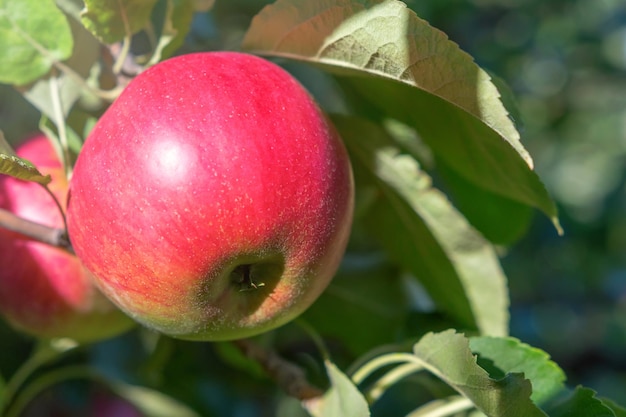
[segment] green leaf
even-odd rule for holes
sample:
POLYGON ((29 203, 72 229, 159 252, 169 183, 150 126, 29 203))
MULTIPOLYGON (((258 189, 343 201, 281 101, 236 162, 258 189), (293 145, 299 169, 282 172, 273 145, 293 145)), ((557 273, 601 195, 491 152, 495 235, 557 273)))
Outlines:
POLYGON ((626 408, 623 407, 619 405, 612 400, 607 398, 600 398, 600 399, 604 405, 612 410, 615 415, 615 417, 626 417, 626 408))
POLYGON ((325 365, 328 376, 330 380, 331 386, 321 398, 317 398, 305 401, 304 405, 309 412, 314 417, 366 417, 370 416, 369 408, 365 399, 351 380, 332 363, 328 360, 325 360, 325 365))
POLYGON ((440 31, 431 27, 401 2, 393 0, 329 0, 314 2, 303 0, 278 0, 255 16, 242 44, 243 49, 259 54, 297 60, 316 65, 338 76, 342 84, 357 94, 357 100, 366 101, 377 109, 377 115, 395 118, 415 127, 437 156, 459 175, 476 186, 526 205, 542 209, 558 227, 556 206, 532 169, 532 160, 522 145, 517 131, 500 99, 499 92, 486 72, 477 66, 469 55, 463 52, 440 31))
MULTIPOLYGON (((523 373, 531 382, 533 389, 531 398, 535 403, 540 405, 560 392, 564 387, 565 375, 558 365, 551 360, 548 354, 541 350, 525 344, 514 338, 475 337, 470 339, 470 346, 472 351, 479 355, 479 364, 488 363, 493 371, 499 372, 502 376, 507 373, 523 373)), ((490 370, 486 365, 482 368, 490 370)), ((491 377, 497 376, 492 372, 491 377)))
POLYGON ((432 373, 444 381, 457 391, 472 401, 477 408, 489 417, 546 417, 546 414, 534 405, 530 398, 531 392, 530 382, 521 375, 510 373, 498 380, 490 378, 487 372, 477 364, 476 359, 470 351, 468 339, 453 330, 449 330, 438 334, 430 333, 426 335, 414 346, 413 351, 419 360, 432 373))
POLYGON ((502 245, 510 245, 522 237, 530 225, 533 217, 533 210, 528 206, 509 198, 487 190, 467 180, 453 170, 449 169, 443 161, 437 160, 437 170, 444 181, 447 188, 455 205, 465 216, 472 225, 477 229, 491 242, 502 245))
POLYGON ((233 368, 240 370, 255 378, 260 380, 267 377, 267 373, 262 367, 260 363, 243 354, 241 349, 236 347, 232 342, 216 342, 212 344, 213 348, 222 361, 223 361, 233 368))
POLYGON ((399 145, 424 165, 425 169, 434 169, 436 165, 438 175, 442 180, 454 204, 465 216, 472 225, 477 229, 490 241, 496 244, 507 245, 516 241, 526 232, 532 219, 533 209, 528 206, 486 190, 468 181, 448 168, 444 161, 439 158, 435 158, 430 149, 416 133, 413 128, 392 119, 386 119, 381 122, 385 128, 399 145))
POLYGON ((85 0, 85 8, 82 13, 82 19, 83 23, 88 30, 105 43, 110 44, 122 40, 125 36, 129 36, 139 31, 147 26, 149 22, 152 10, 157 0, 85 0))
POLYGON ((133 405, 146 417, 169 417, 173 416, 182 417, 200 417, 200 415, 187 406, 167 395, 159 391, 144 387, 126 384, 118 381, 108 381, 108 386, 114 393, 130 402, 133 405))
POLYGON ((432 187, 431 180, 411 155, 401 153, 390 138, 380 126, 356 118, 334 117, 334 121, 350 152, 357 182, 372 178, 379 188, 379 197, 368 211, 365 222, 389 252, 390 256, 417 277, 440 308, 465 326, 476 328, 484 335, 503 336, 508 335, 508 296, 506 280, 493 247, 469 225, 463 216, 452 206, 443 193, 432 187))
MULTIPOLYGON (((74 105, 85 91, 85 85, 73 77, 63 73, 62 73, 39 80, 22 92, 25 98, 46 116, 58 122, 59 116, 66 118, 74 105)), ((68 19, 75 42, 72 55, 64 64, 84 79, 87 79, 92 68, 99 58, 99 52, 100 44, 80 23, 71 18, 68 19)))
POLYGON ((551 407, 547 409, 550 417, 615 417, 615 415, 609 407, 603 404, 601 400, 596 397, 596 392, 590 389, 579 386, 566 397, 551 407))
POLYGON ((0 174, 8 175, 22 180, 35 182, 46 186, 51 180, 51 176, 42 174, 28 161, 16 156, 14 151, 1 132, 0 133, 0 174))
POLYGON ((194 12, 194 0, 161 0, 154 9, 153 14, 153 21, 157 30, 158 43, 149 64, 155 64, 163 59, 172 55, 183 43, 186 35, 189 32, 194 12))
POLYGON ((329 286, 315 303, 304 313, 303 318, 315 328, 323 336, 338 340, 354 355, 360 355, 380 345, 390 343, 401 333, 409 308, 405 285, 396 268, 381 260, 377 254, 348 252, 345 256, 340 270, 329 286), (348 331, 351 337, 344 337, 348 331))
POLYGON ((53 0, 0 0, 0 83, 24 85, 36 80, 49 72, 54 63, 67 59, 72 53, 73 42, 70 28, 65 16, 56 6, 53 0))

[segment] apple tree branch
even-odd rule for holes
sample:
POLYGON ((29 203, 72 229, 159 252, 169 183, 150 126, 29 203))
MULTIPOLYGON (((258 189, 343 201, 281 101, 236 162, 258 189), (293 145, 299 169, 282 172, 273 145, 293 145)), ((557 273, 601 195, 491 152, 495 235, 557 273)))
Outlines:
POLYGON ((20 234, 24 236, 49 245, 57 247, 64 250, 69 253, 74 254, 74 252, 65 229, 51 227, 22 218, 14 214, 7 210, 0 208, 0 227, 20 234))
POLYGON ((246 339, 234 341, 235 346, 241 350, 247 357, 259 363, 268 374, 286 394, 301 401, 310 400, 322 396, 324 392, 320 389, 310 384, 307 380, 304 371, 299 367, 279 356, 276 352, 265 349, 251 341, 246 339))

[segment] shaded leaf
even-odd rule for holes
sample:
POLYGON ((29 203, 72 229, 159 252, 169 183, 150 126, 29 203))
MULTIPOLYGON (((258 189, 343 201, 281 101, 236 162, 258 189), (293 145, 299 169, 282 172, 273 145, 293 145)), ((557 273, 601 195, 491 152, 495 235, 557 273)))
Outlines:
POLYGON ((615 415, 615 417, 626 417, 626 410, 623 406, 619 405, 612 400, 607 398, 600 398, 600 399, 604 405, 612 410, 615 415))
POLYGON ((340 341, 354 355, 360 355, 380 345, 392 342, 401 331, 409 309, 405 288, 396 268, 381 260, 382 256, 370 253, 360 253, 348 252, 344 257, 340 270, 329 286, 315 303, 303 314, 303 318, 315 328, 321 335, 340 341), (344 337, 349 330, 351 337, 344 337))
POLYGON ((509 245, 515 242, 525 234, 533 219, 533 210, 528 206, 476 185, 447 167, 445 163, 439 160, 437 164, 438 172, 443 179, 456 207, 460 210, 472 225, 477 229, 490 241, 496 244, 509 245))
POLYGON ((24 85, 33 81, 47 74, 55 62, 63 61, 69 57, 72 51, 73 42, 70 28, 65 16, 56 6, 53 0, 0 0, 0 82, 9 84, 24 85))
POLYGON ((194 12, 194 0, 161 0, 154 9, 153 14, 153 21, 157 30, 158 43, 149 64, 155 64, 163 59, 172 55, 183 43, 186 35, 189 32, 194 12))
POLYGON ((596 396, 596 392, 590 389, 579 386, 566 397, 551 407, 547 409, 550 417, 616 417, 612 410, 601 402, 596 396))
POLYGON ((313 417, 366 417, 370 416, 370 412, 366 400, 350 379, 329 360, 325 360, 325 365, 328 376, 330 380, 331 386, 321 398, 316 398, 312 400, 308 400, 304 402, 305 408, 310 412, 313 417))
POLYGON ((429 371, 447 383, 453 388, 472 401, 477 408, 489 417, 546 417, 546 414, 534 405, 530 398, 531 392, 530 382, 521 375, 510 373, 498 380, 490 378, 487 372, 477 364, 476 357, 472 355, 469 346, 469 340, 452 329, 438 334, 429 333, 420 340, 413 348, 414 353, 429 371))
POLYGON ((477 229, 490 241, 496 244, 507 245, 516 241, 527 231, 534 213, 531 207, 495 193, 491 192, 468 181, 463 177, 447 167, 446 163, 439 158, 435 158, 430 149, 412 127, 391 119, 381 121, 385 128, 400 146, 415 157, 423 165, 425 170, 437 169, 438 177, 442 178, 446 189, 449 193, 453 203, 464 215, 472 225, 477 229))
MULTIPOLYGON (((470 339, 470 346, 472 351, 479 355, 479 363, 486 369, 490 369, 482 364, 488 363, 503 375, 507 373, 523 373, 531 382, 533 389, 531 399, 537 404, 541 404, 559 393, 564 387, 565 375, 558 365, 551 360, 548 354, 541 350, 522 343, 518 339, 512 338, 476 337, 470 339)), ((492 378, 498 376, 491 373, 492 378)))
POLYGON ((366 100, 378 109, 380 114, 398 119, 416 128, 440 159, 468 181, 491 192, 542 210, 551 218, 557 227, 556 206, 532 169, 532 160, 522 145, 517 131, 500 99, 498 91, 486 72, 479 68, 468 54, 463 52, 440 31, 431 27, 401 2, 393 0, 326 0, 314 2, 303 0, 278 0, 255 16, 242 44, 242 48, 255 53, 309 62, 339 76, 344 85, 354 90, 361 100, 366 100))
POLYGON ((122 40, 125 36, 129 36, 146 27, 149 21, 152 10, 157 0, 85 0, 85 8, 82 13, 82 19, 83 23, 88 30, 105 43, 110 44, 122 40))
POLYGON ((83 0, 55 0, 55 2, 60 9, 64 11, 67 15, 71 17, 78 22, 80 22, 80 14, 84 7, 84 3, 83 0))
POLYGON ((260 363, 243 354, 241 349, 236 347, 232 342, 216 342, 212 344, 215 351, 222 361, 223 361, 233 368, 240 370, 253 377, 258 379, 267 378, 267 373, 262 367, 260 363))
POLYGON ((46 185, 51 181, 51 177, 48 175, 44 175, 37 170, 29 161, 16 156, 14 151, 1 132, 0 133, 0 174, 8 175, 22 180, 36 182, 42 185, 46 185))
POLYGON ((479 329, 485 335, 503 336, 508 334, 508 296, 506 280, 493 247, 469 225, 462 215, 452 206, 443 193, 432 187, 431 180, 411 155, 401 154, 391 139, 378 125, 354 118, 336 117, 334 121, 350 152, 356 177, 373 178, 380 191, 380 196, 370 209, 365 221, 393 258, 417 277, 440 308, 466 326, 479 329))

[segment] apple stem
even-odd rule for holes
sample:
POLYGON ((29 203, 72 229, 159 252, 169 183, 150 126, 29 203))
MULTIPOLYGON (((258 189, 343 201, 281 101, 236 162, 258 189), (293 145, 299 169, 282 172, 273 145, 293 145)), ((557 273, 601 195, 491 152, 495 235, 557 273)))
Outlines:
POLYGON ((120 52, 113 66, 112 70, 114 74, 119 75, 121 72, 125 61, 129 54, 132 41, 132 33, 128 19, 128 18, 123 7, 121 7, 120 12, 125 34, 124 35, 120 52))
POLYGON ((45 190, 49 195, 52 199, 58 209, 63 222, 64 230, 67 231, 67 221, 64 209, 60 202, 53 192, 49 189, 47 185, 42 185, 45 190))
POLYGON ((268 374, 286 394, 301 401, 310 400, 322 396, 324 391, 310 384, 307 380, 304 371, 297 366, 281 357, 274 351, 265 349, 248 339, 241 339, 233 342, 240 351, 249 358, 259 363, 268 374))
POLYGON ((69 253, 74 254, 74 252, 65 229, 51 227, 22 218, 4 209, 0 209, 0 227, 20 234, 24 236, 49 245, 57 247, 64 250, 69 253))
POLYGON ((68 141, 66 125, 61 99, 60 87, 58 81, 58 70, 55 70, 50 79, 50 94, 53 106, 54 122, 57 127, 59 141, 61 149, 61 157, 66 176, 70 180, 72 173, 72 165, 68 141))

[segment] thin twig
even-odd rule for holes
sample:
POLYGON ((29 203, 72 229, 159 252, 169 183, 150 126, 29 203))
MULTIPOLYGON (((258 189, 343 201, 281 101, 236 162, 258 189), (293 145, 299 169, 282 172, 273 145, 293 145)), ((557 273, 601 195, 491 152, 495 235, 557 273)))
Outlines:
POLYGON ((61 99, 60 88, 57 76, 57 71, 55 70, 50 79, 50 94, 53 107, 54 122, 57 127, 60 145, 62 150, 61 154, 64 169, 67 179, 71 178, 72 172, 72 163, 69 148, 65 117, 63 110, 63 105, 61 99))
POLYGON ((74 252, 65 230, 63 229, 51 227, 22 218, 4 209, 0 209, 0 227, 20 234, 24 236, 49 245, 57 247, 64 250, 69 253, 73 254, 74 252))
POLYGON ((114 74, 119 75, 121 72, 125 61, 129 54, 132 41, 132 33, 126 12, 124 7, 119 0, 118 1, 118 5, 120 9, 120 13, 124 28, 124 36, 120 53, 117 57, 112 69, 114 74))
POLYGON ((259 363, 267 373, 287 395, 298 399, 302 401, 322 396, 324 392, 320 389, 312 385, 307 381, 306 376, 303 370, 292 363, 279 356, 275 351, 267 350, 247 339, 234 341, 235 346, 239 348, 247 357, 259 363))

